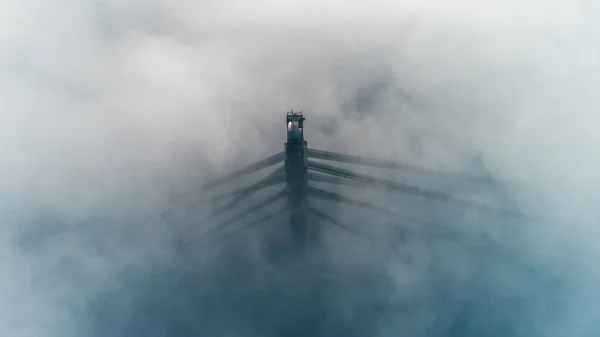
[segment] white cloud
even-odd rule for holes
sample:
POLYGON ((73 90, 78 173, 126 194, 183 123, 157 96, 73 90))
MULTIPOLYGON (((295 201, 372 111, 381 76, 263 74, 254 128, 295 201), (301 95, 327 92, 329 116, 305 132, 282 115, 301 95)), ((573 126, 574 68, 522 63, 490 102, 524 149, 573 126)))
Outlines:
MULTIPOLYGON (((118 220, 104 226, 100 231, 93 223, 80 228, 75 224, 101 213, 123 216, 163 204, 169 185, 189 185, 189 177, 204 178, 283 149, 283 112, 290 108, 306 110, 310 147, 354 152, 365 155, 411 161, 443 169, 459 169, 469 164, 465 158, 479 151, 493 174, 522 186, 518 196, 528 210, 556 220, 556 225, 529 226, 522 230, 530 255, 580 261, 581 269, 574 278, 598 277, 597 270, 592 270, 599 252, 595 247, 596 225, 600 217, 595 201, 600 197, 597 87, 600 84, 600 70, 596 61, 599 50, 598 5, 592 1, 5 1, 0 7, 0 190, 2 191, 3 209, 14 216, 3 222, 5 265, 0 302, 21 302, 11 315, 0 314, 0 335, 29 336, 39 334, 63 336, 65 326, 73 322, 61 315, 68 310, 46 295, 55 291, 65 297, 88 296, 102 282, 63 293, 58 284, 46 288, 32 280, 56 271, 58 255, 76 260, 85 275, 98 276, 97 268, 110 276, 145 259, 133 252, 148 254, 147 259, 168 259, 167 228, 148 230, 130 247, 115 246, 113 253, 131 258, 113 261, 83 244, 70 241, 101 242, 144 226, 119 227, 118 220), (51 209, 66 220, 66 231, 72 236, 68 239, 54 239, 56 247, 45 253, 26 254, 9 242, 23 235, 22 222, 39 209, 51 209), (55 328, 32 322, 25 325, 26 317, 43 312, 66 324, 55 328), (338 132, 320 132, 334 119, 338 132), (96 239, 89 239, 90 233, 101 232, 96 239), (46 264, 48 269, 33 269, 46 264)), ((578 293, 566 307, 582 309, 565 314, 563 328, 597 309, 578 293)), ((456 282, 470 272, 462 253, 449 254, 448 260, 461 267, 456 282)))

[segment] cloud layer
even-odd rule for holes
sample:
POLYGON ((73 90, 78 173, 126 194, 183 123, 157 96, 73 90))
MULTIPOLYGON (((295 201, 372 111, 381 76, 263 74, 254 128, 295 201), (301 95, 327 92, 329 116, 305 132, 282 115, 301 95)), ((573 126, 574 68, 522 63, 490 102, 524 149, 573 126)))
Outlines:
MULTIPOLYGON (((592 319, 599 310, 593 285, 598 276, 596 238, 597 231, 600 163, 596 88, 600 83, 595 2, 517 1, 402 2, 274 1, 243 2, 201 1, 8 1, 0 11, 0 128, 2 220, 0 302, 0 334, 9 336, 154 335, 186 335, 248 335, 248 331, 264 336, 270 325, 309 313, 309 308, 339 309, 318 333, 390 336, 402 331, 418 335, 589 336, 600 327, 592 319), (451 215, 438 215, 449 208, 377 194, 372 197, 394 207, 411 211, 430 209, 430 219, 485 232, 540 273, 535 277, 509 263, 493 260, 477 261, 478 254, 455 243, 412 236, 394 252, 374 250, 331 232, 331 262, 353 281, 316 284, 306 303, 282 292, 293 283, 285 272, 275 269, 268 280, 237 267, 221 272, 222 266, 238 266, 233 258, 196 257, 180 261, 171 239, 185 229, 165 225, 154 214, 168 204, 172 193, 283 149, 283 113, 290 108, 304 110, 307 115, 307 135, 310 147, 415 163, 455 172, 467 170, 477 155, 492 175, 510 186, 507 198, 525 211, 552 220, 541 224, 525 224, 453 210, 451 215), (374 295, 364 278, 373 273, 385 270, 383 295, 374 295), (238 292, 231 291, 240 277, 255 278, 238 292), (380 296, 386 298, 385 310, 371 309, 380 296), (260 312, 272 320, 263 322, 251 312, 260 312), (541 275, 551 269, 552 283, 541 275), (447 308, 439 304, 450 297, 447 308)), ((357 225, 385 223, 383 217, 345 211, 340 216, 357 225)), ((372 227, 366 231, 381 238, 390 233, 372 227)), ((463 187, 453 183, 444 188, 465 193, 463 187)), ((256 253, 256 239, 243 248, 256 253)))

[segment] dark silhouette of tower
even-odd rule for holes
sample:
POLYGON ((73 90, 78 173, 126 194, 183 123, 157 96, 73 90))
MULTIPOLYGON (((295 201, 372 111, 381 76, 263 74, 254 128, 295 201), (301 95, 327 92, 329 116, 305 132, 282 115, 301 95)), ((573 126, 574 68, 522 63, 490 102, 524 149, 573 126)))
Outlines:
MULTIPOLYGON (((458 207, 492 213, 501 218, 508 217, 531 221, 540 221, 541 219, 524 214, 512 208, 495 207, 475 199, 465 199, 450 192, 425 188, 409 183, 393 181, 333 166, 325 162, 351 164, 379 169, 393 170, 425 176, 434 176, 452 181, 462 180, 466 184, 476 184, 477 190, 492 183, 489 176, 472 176, 443 172, 410 164, 355 156, 309 148, 304 136, 304 114, 293 110, 286 113, 287 138, 284 151, 275 154, 206 184, 201 188, 203 192, 278 164, 283 164, 257 182, 211 198, 215 202, 229 201, 214 209, 210 218, 231 215, 204 233, 203 237, 215 242, 255 227, 271 223, 281 216, 289 216, 289 226, 281 226, 275 229, 276 234, 268 245, 274 247, 272 257, 284 256, 289 252, 314 252, 322 249, 320 232, 323 222, 364 237, 361 232, 337 220, 335 215, 323 209, 323 205, 341 204, 381 214, 393 219, 395 226, 405 231, 431 231, 448 235, 452 229, 421 218, 416 214, 408 214, 406 209, 389 209, 356 197, 360 189, 377 188, 418 198, 422 198, 453 205, 458 207), (283 188, 279 187, 279 192, 263 198, 240 212, 234 212, 235 208, 258 193, 285 184, 283 188), (328 187, 344 185, 356 190, 345 195, 331 191, 328 187), (274 205, 284 200, 285 206, 277 210, 274 205), (247 217, 255 218, 238 226, 247 217), (232 227, 239 227, 228 232, 223 231, 232 227)), ((197 242, 190 237, 189 242, 197 242)))
POLYGON ((286 114, 287 136, 287 141, 285 144, 285 161, 284 166, 286 174, 287 205, 290 218, 290 225, 292 244, 295 249, 303 249, 318 239, 318 234, 317 229, 307 223, 307 217, 308 197, 307 193, 308 187, 308 180, 307 171, 308 167, 307 146, 307 142, 304 138, 304 117, 301 111, 296 113, 292 110, 286 114))

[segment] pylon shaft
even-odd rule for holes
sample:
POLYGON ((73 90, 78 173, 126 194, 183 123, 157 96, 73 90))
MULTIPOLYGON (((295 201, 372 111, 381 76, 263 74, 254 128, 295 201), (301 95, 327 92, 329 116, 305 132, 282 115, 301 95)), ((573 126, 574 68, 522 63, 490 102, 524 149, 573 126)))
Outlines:
POLYGON ((288 205, 290 216, 290 230, 292 242, 296 248, 300 248, 306 246, 311 235, 310 231, 307 227, 306 216, 307 205, 308 201, 307 192, 308 185, 307 174, 306 141, 299 143, 287 142, 286 147, 285 169, 287 175, 286 186, 288 193, 288 205))

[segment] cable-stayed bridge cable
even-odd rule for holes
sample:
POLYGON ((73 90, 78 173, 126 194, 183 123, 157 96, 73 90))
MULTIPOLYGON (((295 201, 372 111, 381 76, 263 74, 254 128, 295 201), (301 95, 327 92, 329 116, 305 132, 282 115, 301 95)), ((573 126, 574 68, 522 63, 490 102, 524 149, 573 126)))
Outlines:
POLYGON ((334 167, 329 165, 308 161, 308 168, 311 170, 357 181, 385 188, 407 194, 445 202, 450 203, 469 208, 472 208, 501 215, 536 221, 542 221, 533 217, 509 210, 497 208, 471 201, 464 200, 448 194, 440 192, 423 189, 416 186, 395 182, 362 174, 355 173, 351 171, 334 167))

